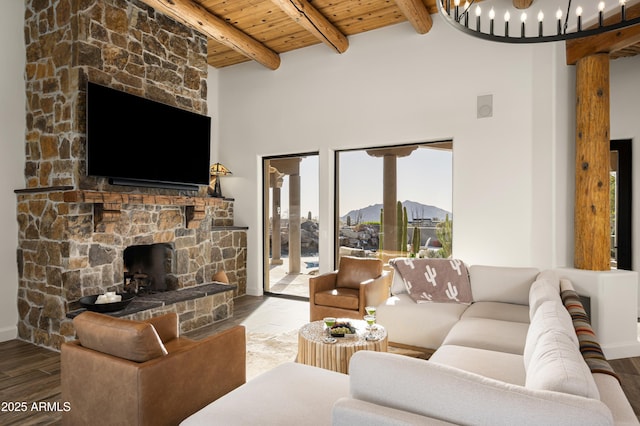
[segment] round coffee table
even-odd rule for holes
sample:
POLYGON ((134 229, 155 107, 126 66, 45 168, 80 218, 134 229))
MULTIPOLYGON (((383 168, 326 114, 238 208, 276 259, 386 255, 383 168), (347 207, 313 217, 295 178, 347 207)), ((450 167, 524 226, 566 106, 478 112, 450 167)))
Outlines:
POLYGON ((386 329, 377 323, 372 333, 376 340, 369 340, 365 338, 369 333, 366 322, 362 320, 344 319, 338 319, 339 322, 348 321, 357 329, 355 335, 335 338, 335 343, 326 343, 327 333, 323 321, 314 321, 303 326, 298 332, 298 351, 297 362, 348 374, 349 360, 354 353, 361 350, 387 351, 388 339, 386 329))

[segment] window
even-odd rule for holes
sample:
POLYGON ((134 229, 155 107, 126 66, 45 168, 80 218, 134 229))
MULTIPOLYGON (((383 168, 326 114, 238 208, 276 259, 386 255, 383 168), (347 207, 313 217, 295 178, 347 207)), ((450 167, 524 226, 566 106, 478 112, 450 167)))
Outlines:
POLYGON ((336 258, 346 255, 370 257, 380 257, 386 262, 390 258, 398 256, 437 257, 447 257, 451 256, 452 202, 452 141, 371 148, 336 152, 336 258))

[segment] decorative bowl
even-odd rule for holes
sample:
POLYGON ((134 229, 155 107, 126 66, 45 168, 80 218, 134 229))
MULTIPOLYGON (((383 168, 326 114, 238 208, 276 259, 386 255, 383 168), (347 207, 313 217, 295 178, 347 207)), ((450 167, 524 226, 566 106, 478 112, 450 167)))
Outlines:
POLYGON ((134 293, 115 293, 121 296, 121 301, 117 302, 96 304, 96 301, 99 295, 94 295, 82 297, 79 301, 80 305, 88 310, 101 313, 108 312, 112 312, 124 309, 136 296, 134 293))
POLYGON ((356 334, 356 329, 348 322, 335 323, 336 324, 330 328, 330 335, 333 337, 343 337, 346 335, 356 334))

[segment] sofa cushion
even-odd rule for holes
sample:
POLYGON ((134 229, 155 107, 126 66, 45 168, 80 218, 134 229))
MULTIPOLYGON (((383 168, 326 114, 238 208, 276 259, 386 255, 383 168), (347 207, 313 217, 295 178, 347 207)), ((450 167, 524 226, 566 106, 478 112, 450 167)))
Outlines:
POLYGON ((380 259, 374 258, 361 258, 346 256, 341 257, 336 279, 336 287, 359 289, 361 283, 365 281, 379 277, 382 273, 383 267, 383 263, 380 259))
POLYGON ((388 335, 389 342, 430 349, 435 349, 439 347, 450 330, 459 320, 468 305, 448 303, 434 303, 427 306, 415 303, 408 294, 400 294, 389 298, 385 302, 378 306, 376 314, 377 322, 386 328, 388 335))
POLYGON ((529 323, 529 310, 527 306, 500 302, 475 302, 462 314, 462 318, 483 318, 524 323, 529 323))
POLYGON ((529 324, 483 318, 464 318, 455 324, 447 335, 443 342, 446 345, 457 345, 522 355, 529 324))
POLYGON ((150 323, 123 319, 88 311, 80 314, 74 318, 73 322, 80 344, 84 347, 114 356, 136 362, 144 362, 167 354, 168 352, 155 329, 150 323))
POLYGON ((453 345, 443 345, 434 352, 429 359, 430 362, 435 362, 464 370, 497 380, 518 385, 524 386, 526 378, 526 373, 523 363, 523 357, 520 355, 483 349, 453 345))
POLYGON ((578 348, 578 339, 574 330, 571 318, 561 301, 550 300, 541 304, 534 316, 528 330, 523 353, 525 366, 528 366, 535 349, 540 338, 543 334, 553 330, 566 334, 574 344, 578 348))
POLYGON ((599 394, 593 377, 587 365, 584 361, 575 343, 563 331, 551 330, 540 335, 531 356, 529 363, 525 364, 526 372, 526 387, 530 389, 546 390, 576 395, 588 398, 599 399, 599 394))
POLYGON ((395 274, 400 275, 407 289, 409 295, 418 303, 433 302, 464 303, 468 304, 472 302, 472 297, 467 268, 462 261, 454 259, 430 259, 398 258, 389 262, 395 269, 395 274))
POLYGON ((351 288, 336 288, 334 289, 315 293, 315 305, 328 306, 345 309, 358 310, 359 308, 359 290, 351 288))
POLYGON ((474 301, 494 301, 527 305, 529 304, 529 290, 531 285, 535 280, 539 272, 537 268, 513 267, 500 267, 480 265, 473 265, 469 268, 470 280, 474 301))
POLYGON ((260 375, 208 405, 183 421, 181 426, 212 425, 238 426, 255 425, 302 425, 305 421, 311 425, 331 425, 331 416, 333 404, 339 399, 349 395, 348 375, 302 364, 290 362, 278 366, 260 375))
MULTIPOLYGON (((611 412, 601 401, 568 394, 530 389, 496 380, 449 366, 404 356, 372 351, 358 351, 351 358, 349 373, 351 394, 352 398, 431 417, 457 424, 507 426, 524 424, 535 425, 562 425, 601 426, 613 424, 611 412)), ((425 419, 426 425, 430 419, 425 419)))
POLYGON ((559 280, 555 282, 545 278, 538 278, 531 286, 529 293, 529 315, 531 319, 534 317, 536 311, 543 302, 550 301, 561 302, 559 284, 559 280))

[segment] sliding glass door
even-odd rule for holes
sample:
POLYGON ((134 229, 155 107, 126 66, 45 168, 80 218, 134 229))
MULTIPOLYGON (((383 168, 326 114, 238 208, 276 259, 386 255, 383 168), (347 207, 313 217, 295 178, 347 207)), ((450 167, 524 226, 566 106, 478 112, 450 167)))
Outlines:
POLYGON ((264 292, 268 294, 308 299, 308 278, 318 272, 319 265, 318 256, 319 236, 318 232, 319 194, 318 153, 308 153, 274 157, 264 157, 263 162, 263 226, 264 256, 263 260, 264 292))

